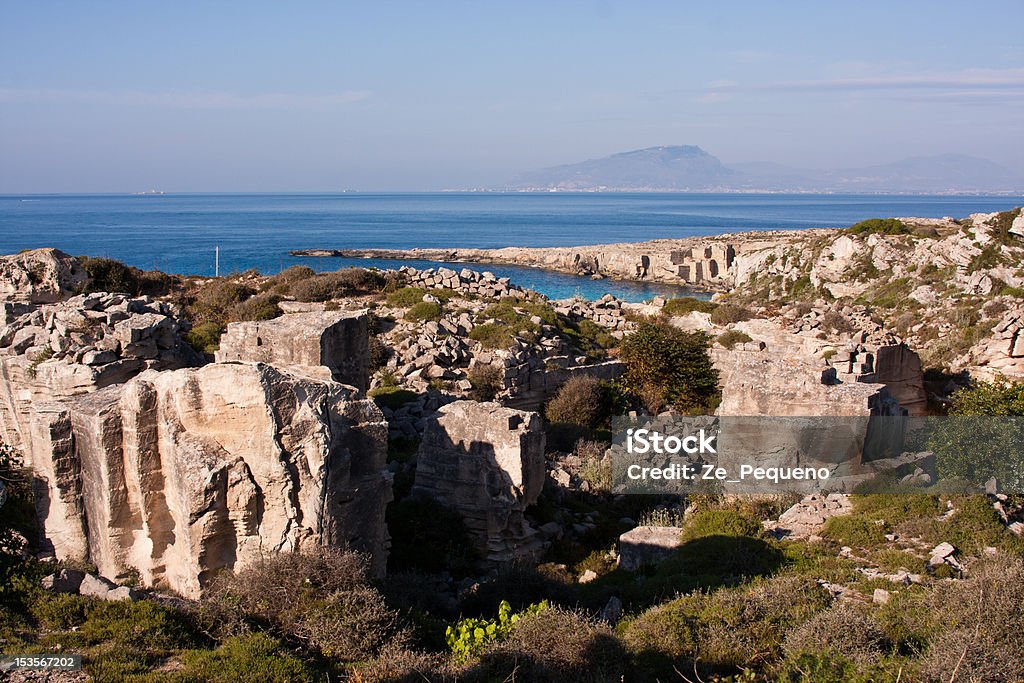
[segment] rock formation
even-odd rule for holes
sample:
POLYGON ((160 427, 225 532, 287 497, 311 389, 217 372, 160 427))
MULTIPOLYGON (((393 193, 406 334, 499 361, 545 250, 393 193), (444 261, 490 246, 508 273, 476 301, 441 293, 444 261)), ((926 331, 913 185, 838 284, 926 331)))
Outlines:
POLYGON ((462 517, 485 559, 496 564, 536 557, 542 548, 539 537, 523 516, 525 509, 537 501, 543 486, 545 475, 544 454, 545 438, 540 416, 490 403, 459 401, 443 407, 429 419, 417 456, 417 466, 413 494, 428 496, 454 508, 462 517))
POLYGON ((243 567, 261 553, 300 548, 311 544, 348 545, 369 554, 376 572, 385 568, 388 540, 383 511, 391 497, 391 477, 386 468, 387 423, 377 406, 360 392, 366 383, 366 317, 333 315, 333 322, 316 327, 308 316, 288 316, 273 327, 267 339, 282 340, 275 359, 288 368, 253 362, 217 363, 194 369, 202 358, 184 342, 175 309, 165 303, 100 292, 40 306, 5 301, 0 308, 0 439, 21 448, 34 472, 43 543, 59 558, 89 559, 105 575, 116 579, 136 570, 144 582, 196 597, 218 571, 243 567), (333 380, 329 372, 362 384, 358 389, 333 380))
POLYGON ((220 348, 215 357, 218 362, 233 361, 262 362, 284 367, 291 366, 317 367, 324 366, 329 369, 333 379, 364 391, 368 388, 369 374, 368 325, 366 312, 325 311, 287 315, 268 321, 230 323, 220 342, 220 348))
POLYGON ((0 256, 0 300, 25 303, 52 303, 72 294, 89 279, 79 260, 56 249, 47 248, 31 250, 12 255, 0 256))

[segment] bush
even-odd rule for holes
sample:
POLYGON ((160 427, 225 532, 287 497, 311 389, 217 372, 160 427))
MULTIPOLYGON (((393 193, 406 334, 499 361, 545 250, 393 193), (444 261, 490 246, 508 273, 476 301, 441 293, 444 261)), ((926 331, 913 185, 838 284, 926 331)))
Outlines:
POLYGON ((256 295, 232 307, 228 315, 229 319, 233 321, 257 321, 270 320, 280 316, 284 313, 278 305, 281 299, 278 295, 265 293, 256 295))
POLYGON ((627 368, 627 386, 646 403, 651 412, 657 412, 655 402, 660 401, 681 411, 711 411, 719 401, 718 374, 711 361, 708 350, 708 336, 699 332, 687 332, 664 323, 642 323, 638 330, 624 339, 620 355, 627 368))
POLYGON ((788 632, 828 605, 830 597, 813 579, 783 576, 769 579, 759 579, 741 588, 723 588, 710 593, 696 592, 653 608, 621 624, 619 632, 638 665, 653 678, 670 681, 674 671, 691 670, 697 665, 707 673, 733 672, 738 668, 759 666, 781 657, 783 642, 788 632))
POLYGON ((135 295, 138 290, 139 283, 133 269, 114 259, 83 257, 81 263, 89 278, 84 288, 83 292, 115 292, 135 295))
POLYGON ((592 428, 596 427, 608 417, 608 405, 606 387, 604 382, 590 375, 581 375, 572 377, 562 384, 546 407, 545 412, 547 418, 550 422, 567 423, 592 428))
POLYGON ((35 502, 32 490, 32 475, 30 470, 24 466, 19 452, 0 441, 0 480, 4 485, 7 497, 0 514, 0 616, 5 608, 22 611, 33 579, 31 565, 22 558, 22 554, 36 539, 38 524, 36 518, 35 502))
POLYGON ((504 388, 504 373, 501 367, 494 365, 475 365, 468 373, 467 377, 471 384, 470 397, 474 400, 483 402, 492 401, 504 388))
POLYGON ((214 354, 219 348, 219 341, 225 330, 224 325, 216 322, 206 322, 193 327, 185 336, 185 341, 197 351, 204 354, 214 354))
POLYGON ((613 485, 613 474, 611 461, 605 459, 605 455, 607 444, 603 442, 584 439, 579 439, 573 449, 573 454, 580 459, 580 475, 593 492, 611 492, 613 485))
POLYGON ((388 408, 394 410, 409 402, 416 400, 419 395, 410 390, 395 386, 383 386, 383 385, 370 390, 368 394, 379 406, 388 408))
POLYGON ((552 606, 528 615, 519 620, 505 639, 494 644, 482 655, 478 664, 466 672, 465 679, 471 681, 521 680, 525 681, 561 683, 568 681, 619 683, 629 669, 628 659, 621 645, 607 626, 590 620, 582 613, 552 606))
POLYGON ((230 311, 237 305, 248 299, 254 294, 254 290, 247 285, 228 279, 218 279, 209 282, 199 287, 194 296, 194 301, 189 308, 192 320, 197 323, 212 322, 223 324, 229 317, 230 311))
POLYGON ((513 333, 510 327, 501 323, 485 323, 476 326, 470 331, 469 336, 470 339, 480 342, 485 349, 500 349, 507 348, 511 343, 515 335, 513 333))
POLYGON ((760 520, 751 515, 736 510, 726 509, 711 509, 697 512, 688 517, 682 533, 682 540, 686 541, 713 536, 743 536, 753 538, 760 538, 764 532, 760 520))
POLYGON ((404 287, 388 294, 386 299, 388 304, 394 307, 400 307, 404 308, 412 306, 423 301, 423 297, 427 294, 426 290, 418 287, 404 287))
POLYGON ((859 222, 847 228, 845 231, 848 234, 860 235, 865 234, 874 234, 895 235, 910 234, 912 231, 909 227, 897 219, 892 218, 886 219, 873 218, 859 222))
POLYGON ((446 643, 457 660, 464 661, 471 655, 483 650, 493 643, 505 639, 519 620, 528 615, 535 614, 550 606, 545 602, 531 605, 521 612, 513 614, 511 605, 504 600, 499 604, 498 615, 495 619, 471 618, 464 618, 446 629, 446 643))
POLYGON ((266 633, 253 633, 228 638, 221 646, 214 650, 196 650, 184 652, 180 659, 181 667, 175 674, 175 678, 185 681, 206 681, 212 683, 282 683, 319 681, 323 678, 283 645, 281 641, 266 633))
POLYGON ((371 373, 385 366, 392 352, 390 348, 375 334, 371 334, 368 341, 369 363, 369 368, 371 373))
POLYGON ((703 313, 711 313, 719 306, 715 303, 707 300, 702 300, 691 297, 680 297, 667 300, 661 311, 663 315, 670 316, 683 316, 695 311, 703 313))
POLYGON ((210 597, 201 604, 202 616, 212 629, 226 635, 246 633, 255 626, 266 625, 279 635, 297 640, 327 657, 347 662, 364 660, 377 654, 385 647, 402 641, 405 635, 399 627, 397 614, 388 609, 382 596, 369 583, 365 558, 355 553, 318 547, 305 552, 287 552, 261 558, 236 573, 219 576, 210 591, 210 597))
POLYGON ((718 325, 724 325, 749 320, 753 317, 753 313, 748 309, 740 305, 727 303, 718 306, 715 310, 711 312, 711 321, 718 325))
POLYGON ((723 347, 730 350, 734 348, 736 344, 745 343, 753 341, 749 335, 740 331, 734 330, 727 330, 727 331, 718 336, 716 341, 723 347))
POLYGON ((405 313, 404 318, 408 321, 416 322, 435 321, 440 320, 443 309, 441 303, 426 301, 422 301, 410 307, 405 313))
POLYGON ((306 302, 323 302, 360 293, 369 293, 379 291, 386 286, 387 281, 384 275, 376 271, 360 268, 349 268, 334 272, 321 274, 302 280, 297 281, 289 285, 289 293, 299 301, 306 302))
POLYGON ((785 649, 791 658, 798 658, 801 654, 827 652, 861 665, 869 664, 881 658, 890 648, 887 636, 876 620, 861 608, 848 603, 840 602, 814 616, 808 621, 794 630, 785 639, 785 649))

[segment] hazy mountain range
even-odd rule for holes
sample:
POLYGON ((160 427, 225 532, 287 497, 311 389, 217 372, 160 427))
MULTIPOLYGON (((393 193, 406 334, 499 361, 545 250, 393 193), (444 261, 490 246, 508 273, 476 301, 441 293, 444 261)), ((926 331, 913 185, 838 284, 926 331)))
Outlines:
POLYGON ((1020 192, 1024 187, 1024 177, 1019 173, 984 159, 963 155, 951 154, 907 158, 899 161, 857 168, 823 169, 802 169, 769 162, 736 163, 726 167, 719 159, 696 146, 663 146, 625 152, 572 164, 557 166, 521 175, 503 189, 526 190, 608 191, 724 191, 913 193, 994 192, 1020 192))

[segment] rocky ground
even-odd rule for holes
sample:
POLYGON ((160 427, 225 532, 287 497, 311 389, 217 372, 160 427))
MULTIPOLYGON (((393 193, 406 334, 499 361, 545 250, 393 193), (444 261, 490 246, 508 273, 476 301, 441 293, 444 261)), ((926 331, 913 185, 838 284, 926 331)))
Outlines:
POLYGON ((898 478, 920 487, 912 496, 821 494, 806 497, 626 496, 611 492, 606 423, 569 424, 550 419, 552 400, 571 381, 592 377, 621 393, 621 342, 650 320, 705 334, 720 383, 719 415, 845 415, 938 413, 971 378, 951 370, 1015 375, 1019 309, 1015 216, 990 215, 962 221, 904 221, 855 231, 807 231, 684 243, 632 245, 605 262, 595 250, 572 259, 577 272, 647 275, 665 264, 707 274, 716 300, 554 301, 472 268, 323 273, 294 268, 271 278, 253 273, 211 280, 142 274, 45 250, 0 259, 0 438, 22 451, 44 500, 45 541, 13 598, 0 587, 0 645, 36 651, 85 650, 96 680, 199 680, 257 672, 267 680, 380 680, 523 679, 667 680, 683 668, 706 680, 947 680, 961 669, 989 681, 1024 676, 1019 603, 1024 554, 1022 501, 992 485, 984 496, 929 489, 921 453, 899 462, 898 478), (315 572, 288 589, 290 571, 264 566, 265 550, 285 563, 293 550, 351 545, 368 553, 365 573, 335 586, 315 572), (463 654, 443 636, 465 616, 500 622, 503 599, 530 624, 463 654), (240 632, 214 628, 203 611, 223 599, 248 620, 240 632), (299 614, 267 611, 268 595, 304 605, 299 614), (319 613, 347 626, 325 640, 319 613), (374 623, 348 622, 342 607, 353 604, 374 623), (241 578, 226 590, 214 580, 230 566, 241 578), (297 668, 274 674, 268 660, 297 668), (133 668, 110 652, 129 652, 133 668), (359 633, 358 648, 339 634, 359 633))

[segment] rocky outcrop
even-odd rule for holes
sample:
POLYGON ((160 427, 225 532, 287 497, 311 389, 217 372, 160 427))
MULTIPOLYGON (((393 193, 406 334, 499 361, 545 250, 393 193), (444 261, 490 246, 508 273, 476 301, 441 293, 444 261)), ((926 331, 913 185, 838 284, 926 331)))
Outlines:
POLYGON ((104 575, 117 578, 135 568, 145 584, 169 587, 186 596, 198 596, 219 570, 242 568, 262 553, 298 549, 313 544, 350 545, 370 555, 378 572, 384 569, 388 539, 384 522, 384 507, 390 499, 390 475, 385 471, 387 425, 376 406, 349 387, 327 380, 254 363, 230 363, 166 372, 147 372, 129 382, 35 409, 29 461, 47 492, 42 499, 45 539, 58 557, 90 559, 104 575))
POLYGON ((174 307, 165 303, 118 294, 97 293, 73 297, 63 302, 38 306, 0 303, 0 310, 6 312, 0 328, 0 438, 16 447, 26 442, 27 416, 40 405, 123 383, 147 369, 174 369, 200 364, 201 358, 182 338, 182 330, 174 307))
POLYGON ((541 418, 536 414, 503 407, 499 404, 458 401, 441 408, 428 422, 417 456, 417 466, 413 494, 427 496, 453 508, 462 516, 483 557, 492 564, 502 564, 521 559, 534 559, 542 549, 541 539, 523 516, 525 509, 537 501, 543 486, 545 475, 544 455, 545 439, 541 418))
POLYGON ((11 302, 34 303, 53 303, 71 295, 88 281, 88 276, 78 259, 56 249, 47 248, 26 251, 18 254, 0 256, 0 300, 11 302))
POLYGON ((383 512, 391 496, 391 477, 386 468, 387 423, 375 404, 361 395, 367 379, 367 316, 334 314, 286 317, 267 334, 284 369, 261 363, 217 363, 195 369, 203 360, 183 339, 177 309, 168 303, 98 292, 43 305, 10 301, 0 302, 0 439, 21 449, 33 471, 43 547, 59 558, 90 560, 106 576, 118 579, 136 571, 143 582, 196 597, 218 571, 242 567, 260 554, 320 544, 353 547, 369 554, 377 572, 385 568, 388 541, 383 512), (335 381, 330 374, 358 383, 359 389, 335 381))
POLYGON ((326 367, 334 380, 353 386, 364 391, 368 388, 369 376, 368 324, 366 311, 324 311, 292 314, 266 321, 230 323, 220 341, 220 347, 215 355, 217 362, 234 361, 261 362, 283 367, 293 366, 326 367))

